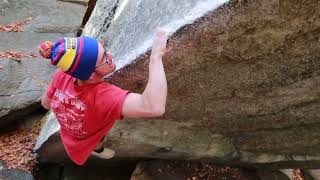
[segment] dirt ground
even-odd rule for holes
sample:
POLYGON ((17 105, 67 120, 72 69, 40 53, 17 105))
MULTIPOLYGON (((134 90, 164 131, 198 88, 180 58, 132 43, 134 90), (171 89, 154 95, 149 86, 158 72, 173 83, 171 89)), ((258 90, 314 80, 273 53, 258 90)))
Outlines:
POLYGON ((140 170, 133 173, 133 177, 137 179, 142 176, 146 177, 150 177, 155 180, 167 179, 174 180, 259 180, 259 178, 254 171, 243 169, 225 166, 221 166, 205 163, 198 162, 178 161, 164 161, 161 160, 156 162, 149 161, 151 162, 146 162, 140 165, 140 170))

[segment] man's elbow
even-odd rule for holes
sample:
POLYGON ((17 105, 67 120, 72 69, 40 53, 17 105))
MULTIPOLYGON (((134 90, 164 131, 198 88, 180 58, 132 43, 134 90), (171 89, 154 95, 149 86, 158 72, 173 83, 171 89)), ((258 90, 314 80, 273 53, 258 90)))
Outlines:
POLYGON ((41 103, 42 107, 48 110, 50 109, 50 102, 43 99, 42 98, 41 103))
POLYGON ((41 103, 42 107, 48 110, 50 109, 50 105, 46 104, 42 102, 41 103))
POLYGON ((153 109, 152 111, 152 115, 155 117, 161 116, 164 115, 165 111, 165 107, 164 106, 162 107, 158 107, 153 109))

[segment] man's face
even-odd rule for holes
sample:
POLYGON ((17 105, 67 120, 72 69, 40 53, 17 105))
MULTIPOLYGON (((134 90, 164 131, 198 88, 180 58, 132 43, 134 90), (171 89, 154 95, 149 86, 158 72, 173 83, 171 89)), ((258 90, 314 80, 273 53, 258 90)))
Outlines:
POLYGON ((102 78, 108 74, 116 70, 116 66, 113 62, 112 55, 110 52, 106 52, 101 44, 99 44, 99 51, 98 58, 96 64, 95 74, 100 78, 102 78))

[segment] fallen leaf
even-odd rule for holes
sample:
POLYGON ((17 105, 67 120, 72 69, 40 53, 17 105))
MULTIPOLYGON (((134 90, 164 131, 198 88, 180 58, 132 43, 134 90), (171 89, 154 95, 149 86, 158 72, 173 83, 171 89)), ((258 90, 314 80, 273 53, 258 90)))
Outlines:
POLYGON ((35 145, 37 137, 39 134, 41 127, 41 123, 39 120, 39 125, 37 124, 32 130, 28 129, 21 129, 1 135, 0 138, 0 159, 6 163, 8 169, 17 168, 17 169, 21 169, 27 171, 31 171, 33 168, 36 162, 35 156, 33 153, 33 148, 35 145))
POLYGON ((25 18, 24 20, 13 23, 6 25, 0 25, 0 32, 23 32, 23 26, 28 22, 32 20, 32 17, 27 17, 29 18, 25 18))
POLYGON ((17 61, 17 62, 21 62, 21 59, 25 57, 29 58, 33 58, 38 57, 33 53, 24 53, 20 51, 0 51, 0 58, 6 58, 17 61))
POLYGON ((294 169, 293 172, 293 180, 304 180, 304 178, 301 170, 299 169, 294 169))

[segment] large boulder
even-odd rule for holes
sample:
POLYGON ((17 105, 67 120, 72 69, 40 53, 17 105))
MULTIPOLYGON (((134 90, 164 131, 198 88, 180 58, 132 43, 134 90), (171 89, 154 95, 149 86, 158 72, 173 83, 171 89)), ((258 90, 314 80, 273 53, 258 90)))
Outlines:
MULTIPOLYGON (((20 51, 26 54, 37 53, 37 47, 39 43, 45 40, 49 40, 53 41, 62 36, 74 36, 79 28, 85 11, 85 6, 64 2, 48 0, 6 0, 0 2, 0 24, 3 25, 9 24, 24 20, 25 18, 32 17, 32 20, 25 24, 22 32, 0 32, 1 39, 0 44, 0 51, 20 51)), ((6 58, 2 58, 0 63, 3 67, 0 71, 0 81, 1 85, 0 90, 0 127, 4 127, 40 107, 40 99, 52 77, 55 68, 50 64, 49 60, 45 61, 39 57, 34 58, 22 58, 20 63, 6 58)))
MULTIPOLYGON (((159 25, 172 28, 169 44, 171 51, 164 57, 164 61, 168 83, 168 97, 166 113, 163 117, 150 120, 125 120, 118 123, 108 136, 107 146, 116 150, 116 159, 128 157, 182 159, 199 159, 228 164, 250 165, 255 167, 290 168, 296 167, 313 168, 320 168, 320 109, 320 46, 319 42, 320 34, 320 0, 268 0, 230 1, 214 11, 221 1, 162 1, 158 3, 151 2, 115 1, 98 1, 94 11, 84 30, 85 34, 94 36, 105 41, 109 50, 113 53, 119 70, 109 79, 116 85, 135 92, 142 92, 147 82, 148 64, 153 29, 159 25)), ((42 131, 48 139, 45 143, 39 141, 36 149, 41 158, 47 161, 64 160, 55 157, 60 156, 63 152, 57 129, 49 132, 42 131), (61 149, 50 149, 60 144, 61 149)), ((56 121, 53 117, 47 121, 56 121)))

